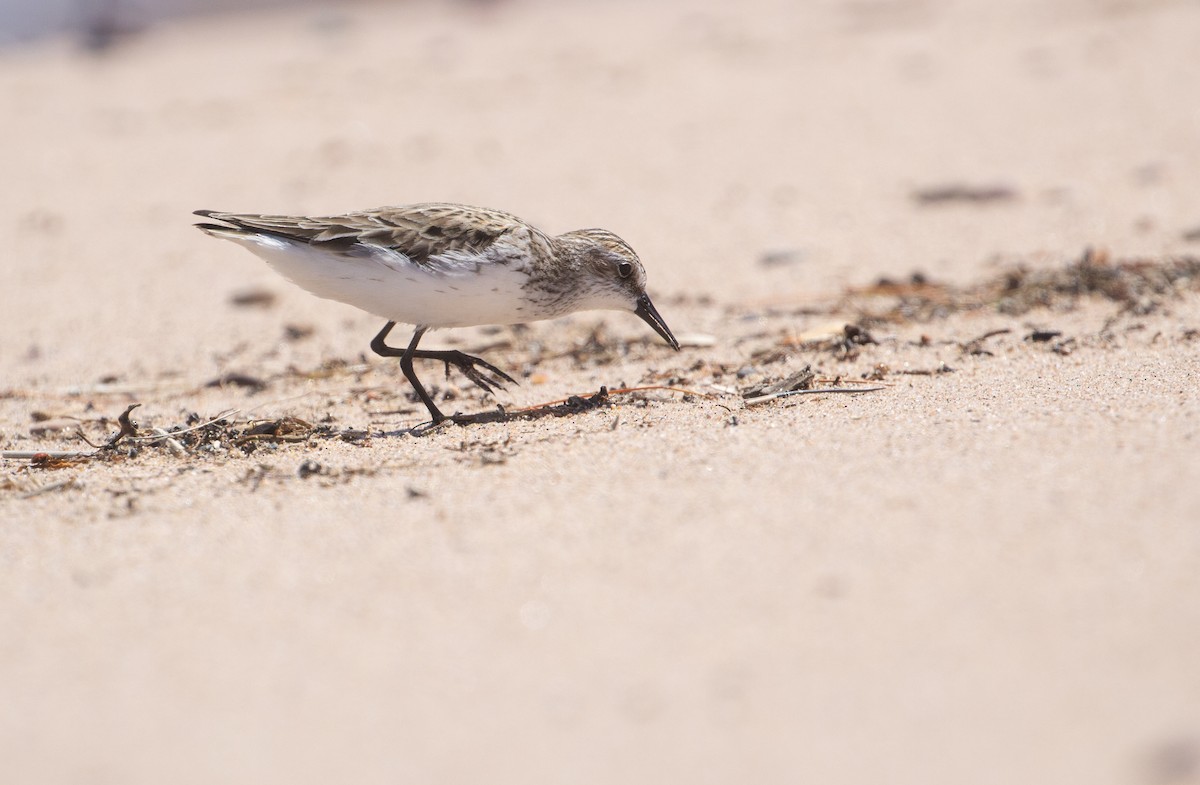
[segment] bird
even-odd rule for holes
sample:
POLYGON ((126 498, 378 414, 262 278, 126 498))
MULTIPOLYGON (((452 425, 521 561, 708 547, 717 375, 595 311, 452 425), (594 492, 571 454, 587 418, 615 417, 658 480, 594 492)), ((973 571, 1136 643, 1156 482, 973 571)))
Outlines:
POLYGON ((198 210, 194 214, 210 220, 193 225, 210 236, 230 240, 254 252, 287 280, 320 297, 348 304, 387 320, 369 346, 380 357, 399 357, 402 372, 426 408, 434 426, 450 419, 440 410, 414 372, 414 359, 436 360, 459 369, 473 383, 489 393, 516 380, 486 360, 455 350, 425 350, 417 347, 428 330, 494 324, 512 324, 557 318, 580 310, 623 310, 639 316, 676 352, 681 346, 648 295, 646 270, 633 248, 616 234, 596 227, 551 235, 507 212, 453 203, 434 202, 372 209, 325 217, 248 214, 198 210), (415 327, 406 349, 386 344, 386 339, 398 322, 415 327))

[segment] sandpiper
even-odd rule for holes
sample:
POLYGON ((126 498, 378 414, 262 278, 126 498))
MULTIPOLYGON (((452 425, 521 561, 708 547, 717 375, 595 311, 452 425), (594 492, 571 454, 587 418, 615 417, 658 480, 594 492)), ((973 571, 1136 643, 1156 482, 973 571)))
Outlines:
POLYGON ((511 324, 555 318, 575 311, 601 309, 631 311, 644 320, 676 351, 680 345, 646 294, 646 273, 635 251, 617 235, 602 229, 580 229, 552 237, 509 213, 450 203, 428 203, 370 210, 329 217, 304 217, 227 213, 200 209, 196 214, 222 223, 196 223, 205 233, 239 243, 266 260, 279 274, 319 297, 344 302, 388 320, 369 345, 380 356, 400 357, 401 368, 436 425, 446 419, 413 371, 413 359, 434 359, 456 367, 472 382, 489 392, 515 380, 483 359, 457 351, 417 349, 422 336, 430 329, 493 324, 511 324), (386 345, 386 338, 397 322, 415 325, 413 337, 406 349, 386 345))

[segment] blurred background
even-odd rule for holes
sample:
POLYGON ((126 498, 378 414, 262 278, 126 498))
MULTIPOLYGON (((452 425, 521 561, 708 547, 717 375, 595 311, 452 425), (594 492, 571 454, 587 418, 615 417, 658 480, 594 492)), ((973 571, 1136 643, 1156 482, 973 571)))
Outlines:
POLYGON ((287 5, 291 0, 7 0, 0 8, 0 45, 31 41, 50 35, 76 35, 85 46, 102 48, 111 43, 114 36, 144 29, 160 21, 183 15, 237 11, 273 5, 287 5))
MULTIPOLYGON (((138 304, 147 318, 171 323, 186 316, 146 292, 181 264, 203 275, 187 284, 196 295, 218 301, 231 288, 269 282, 270 272, 229 248, 216 248, 188 226, 191 210, 327 214, 390 204, 443 200, 505 208, 553 233, 591 225, 611 228, 638 248, 657 292, 794 304, 843 286, 922 273, 954 282, 1011 264, 1053 265, 1098 245, 1120 255, 1175 253, 1196 247, 1197 108, 1185 88, 1200 76, 1194 40, 1200 30, 1195 2, 895 0, 633 2, 629 0, 457 0, 257 6, 167 1, 10 2, 0 23, 0 98, 10 110, 0 128, 0 177, 10 185, 0 196, 14 257, 31 262, 0 272, 11 312, 43 313, 84 268, 107 276, 89 287, 106 306, 78 303, 81 318, 108 329, 124 329, 118 306, 138 304)), ((284 305, 327 318, 358 318, 298 293, 284 305)))

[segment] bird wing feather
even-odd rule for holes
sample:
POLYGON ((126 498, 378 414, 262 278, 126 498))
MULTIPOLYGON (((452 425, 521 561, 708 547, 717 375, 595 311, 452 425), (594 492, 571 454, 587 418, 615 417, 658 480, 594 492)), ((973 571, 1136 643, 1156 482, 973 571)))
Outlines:
POLYGON ((229 213, 204 210, 195 213, 222 222, 248 233, 263 233, 337 252, 352 252, 357 245, 401 253, 417 264, 427 264, 431 258, 454 252, 480 254, 510 232, 525 229, 536 233, 542 241, 549 241, 546 237, 514 216, 503 212, 448 203, 429 203, 356 212, 338 216, 312 217, 229 213))

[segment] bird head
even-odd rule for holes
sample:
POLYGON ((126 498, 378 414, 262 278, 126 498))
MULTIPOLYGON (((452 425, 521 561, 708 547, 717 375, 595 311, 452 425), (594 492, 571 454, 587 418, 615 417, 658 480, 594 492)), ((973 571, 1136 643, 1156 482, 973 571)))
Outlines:
POLYGON ((571 251, 577 265, 576 270, 585 282, 578 306, 590 309, 622 310, 634 313, 652 327, 672 348, 679 350, 680 345, 651 301, 646 289, 647 278, 644 267, 634 250, 622 239, 613 233, 600 229, 583 229, 567 233, 556 238, 571 251))

